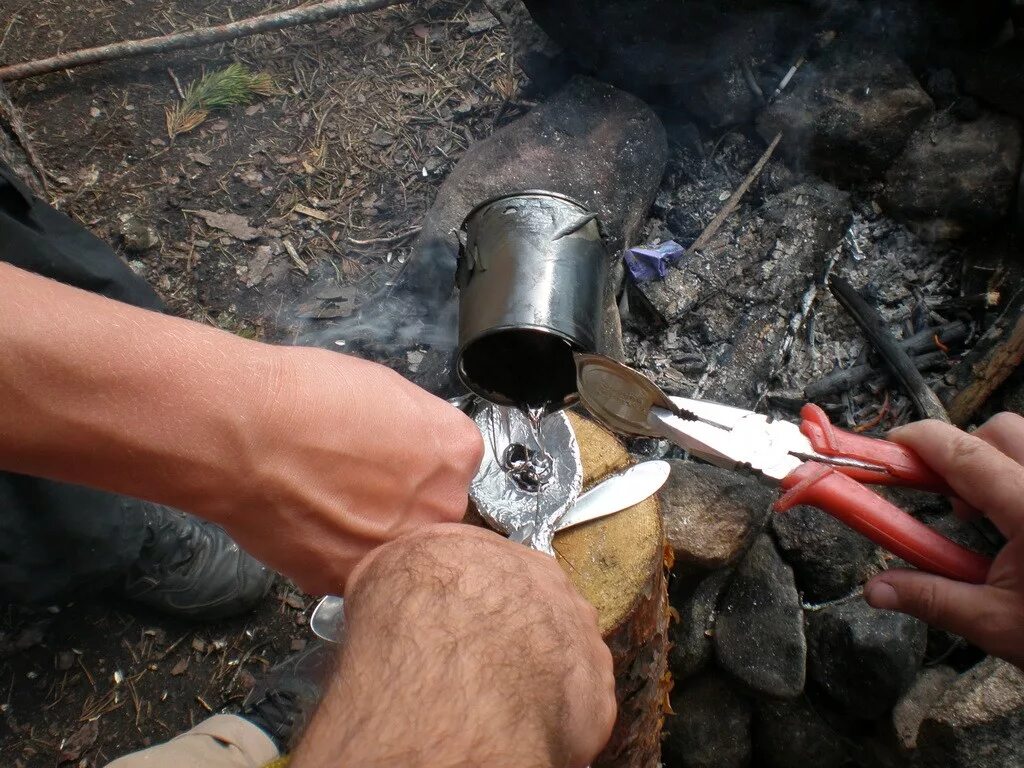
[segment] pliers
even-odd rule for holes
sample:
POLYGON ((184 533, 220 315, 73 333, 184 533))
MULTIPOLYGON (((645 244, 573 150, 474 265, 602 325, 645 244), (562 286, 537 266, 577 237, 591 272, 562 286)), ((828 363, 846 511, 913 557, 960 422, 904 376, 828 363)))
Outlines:
POLYGON ((911 450, 896 443, 834 428, 824 411, 811 403, 803 406, 799 425, 739 408, 701 400, 667 396, 638 371, 596 355, 576 355, 579 397, 595 417, 616 431, 667 438, 695 456, 721 467, 752 472, 768 483, 781 486, 784 492, 773 507, 779 513, 799 504, 814 505, 917 568, 968 583, 985 583, 991 560, 944 537, 870 489, 864 484, 901 486, 950 495, 952 489, 911 450))

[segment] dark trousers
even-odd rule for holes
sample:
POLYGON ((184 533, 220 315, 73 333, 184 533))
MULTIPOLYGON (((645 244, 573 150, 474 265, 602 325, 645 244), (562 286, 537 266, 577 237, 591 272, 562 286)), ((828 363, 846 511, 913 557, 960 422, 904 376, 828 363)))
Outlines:
MULTIPOLYGON (((105 586, 124 574, 143 544, 143 529, 136 500, 86 488, 0 471, 0 602, 52 602, 80 591, 105 586)), ((0 260, 23 269, 124 302, 155 310, 163 309, 161 301, 149 285, 135 274, 108 246, 72 220, 36 198, 7 167, 0 163, 0 260)), ((20 362, 0 352, 0 367, 17 367, 20 362)))

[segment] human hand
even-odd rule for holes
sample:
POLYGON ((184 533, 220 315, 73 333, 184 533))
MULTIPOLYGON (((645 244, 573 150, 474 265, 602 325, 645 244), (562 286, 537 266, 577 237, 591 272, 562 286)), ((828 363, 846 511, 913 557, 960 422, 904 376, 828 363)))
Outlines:
POLYGON ((346 637, 335 679, 293 759, 293 765, 428 766, 548 766, 583 768, 596 756, 609 737, 616 712, 611 656, 598 631, 596 611, 584 600, 554 560, 486 530, 465 525, 435 525, 376 549, 354 570, 345 595, 346 637))
POLYGON ((932 469, 942 476, 958 496, 957 511, 963 516, 979 513, 989 518, 1008 540, 993 562, 984 585, 972 585, 912 570, 894 569, 879 574, 864 587, 865 600, 875 608, 901 611, 961 636, 991 654, 996 655, 1024 668, 1024 465, 1024 418, 1010 413, 999 413, 971 435, 937 421, 922 421, 893 431, 890 437, 914 450, 932 469))
POLYGON ((462 520, 468 505, 468 487, 482 459, 482 436, 473 422, 461 412, 381 365, 325 350, 291 347, 266 347, 272 357, 270 382, 249 406, 247 453, 238 464, 237 488, 218 494, 217 504, 230 507, 195 511, 222 524, 239 544, 313 594, 340 594, 352 569, 371 549, 427 524, 462 520))

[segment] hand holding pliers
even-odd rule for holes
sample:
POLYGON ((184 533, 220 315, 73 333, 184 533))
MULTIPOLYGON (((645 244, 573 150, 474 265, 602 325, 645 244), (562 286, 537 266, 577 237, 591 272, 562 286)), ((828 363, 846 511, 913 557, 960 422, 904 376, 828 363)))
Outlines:
POLYGON ((801 504, 812 505, 833 516, 887 550, 922 570, 970 583, 984 583, 991 560, 944 537, 870 489, 864 484, 904 486, 949 495, 952 490, 915 453, 896 443, 836 429, 821 408, 809 403, 802 408, 800 424, 778 420, 744 409, 701 400, 667 396, 648 379, 632 369, 597 355, 577 355, 578 392, 593 415, 618 432, 667 438, 695 456, 722 467, 755 473, 764 481, 781 486, 784 492, 774 505, 776 512, 801 504))

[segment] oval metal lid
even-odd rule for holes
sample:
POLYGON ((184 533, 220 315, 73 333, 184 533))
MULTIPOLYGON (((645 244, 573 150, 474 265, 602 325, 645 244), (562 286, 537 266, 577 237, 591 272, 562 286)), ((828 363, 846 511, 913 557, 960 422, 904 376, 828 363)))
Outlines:
POLYGON ((645 376, 637 371, 602 355, 578 353, 574 355, 577 372, 577 386, 580 399, 594 417, 607 427, 619 433, 644 436, 661 436, 647 424, 651 408, 657 407, 675 413, 677 409, 664 392, 645 376))

